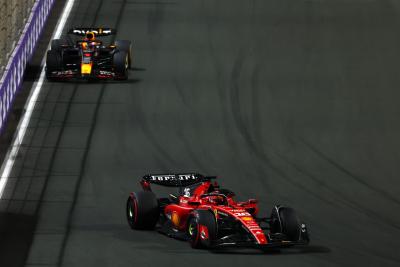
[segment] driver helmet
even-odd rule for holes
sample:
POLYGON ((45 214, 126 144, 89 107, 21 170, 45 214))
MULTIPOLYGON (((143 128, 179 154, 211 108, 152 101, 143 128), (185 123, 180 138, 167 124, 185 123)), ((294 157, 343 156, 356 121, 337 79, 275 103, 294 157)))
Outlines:
POLYGON ((89 41, 93 41, 91 42, 95 41, 95 36, 94 32, 87 32, 86 35, 86 39, 89 41))

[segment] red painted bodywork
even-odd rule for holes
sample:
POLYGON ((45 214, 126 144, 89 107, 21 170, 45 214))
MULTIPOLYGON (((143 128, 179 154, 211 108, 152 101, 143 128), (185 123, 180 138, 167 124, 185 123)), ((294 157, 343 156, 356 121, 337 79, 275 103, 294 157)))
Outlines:
MULTIPOLYGON (((170 218, 175 228, 180 231, 185 231, 187 228, 188 218, 192 215, 194 210, 204 209, 213 211, 218 221, 218 211, 229 215, 235 218, 241 222, 254 237, 258 244, 267 244, 268 241, 263 231, 255 219, 259 209, 257 201, 253 199, 243 202, 236 202, 232 196, 227 196, 227 202, 223 205, 214 203, 211 198, 201 196, 210 192, 210 187, 214 188, 218 191, 218 185, 215 181, 213 184, 210 180, 203 182, 190 193, 190 196, 180 196, 176 204, 169 204, 164 208, 164 212, 167 218, 170 218)), ((142 181, 141 184, 144 190, 151 191, 150 183, 146 181, 142 181)), ((208 231, 203 231, 206 234, 206 238, 208 238, 208 231)), ((201 225, 199 231, 203 230, 201 225)))

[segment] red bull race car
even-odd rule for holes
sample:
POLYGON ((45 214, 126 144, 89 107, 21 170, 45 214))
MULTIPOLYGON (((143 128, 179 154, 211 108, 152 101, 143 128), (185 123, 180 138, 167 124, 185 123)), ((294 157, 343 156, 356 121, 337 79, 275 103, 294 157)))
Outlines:
POLYGON ((46 64, 46 78, 49 80, 62 80, 74 78, 93 79, 109 79, 126 80, 128 77, 128 71, 132 63, 132 49, 131 41, 125 40, 116 40, 109 45, 105 45, 96 37, 104 37, 116 34, 116 30, 109 28, 72 28, 67 34, 83 37, 75 41, 70 37, 67 39, 56 39, 52 40, 50 50, 47 51, 46 64))
POLYGON ((235 194, 230 190, 221 188, 216 181, 212 181, 217 177, 209 177, 198 174, 169 174, 165 175, 146 175, 140 181, 143 191, 129 193, 126 208, 126 214, 129 226, 134 230, 155 229, 164 234, 177 239, 189 241, 193 248, 204 248, 209 249, 223 247, 251 247, 263 249, 287 247, 297 245, 305 245, 309 243, 309 235, 305 224, 301 222, 292 208, 281 206, 275 206, 272 210, 270 217, 258 217, 259 206, 256 199, 239 202, 235 200, 235 194), (152 190, 151 184, 179 188, 178 195, 171 194, 167 197, 158 198, 152 190))

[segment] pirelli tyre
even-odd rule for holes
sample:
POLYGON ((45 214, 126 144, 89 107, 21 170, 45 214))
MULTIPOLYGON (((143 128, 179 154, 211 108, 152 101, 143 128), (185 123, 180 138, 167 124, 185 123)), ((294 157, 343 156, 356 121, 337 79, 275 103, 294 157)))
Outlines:
POLYGON ((131 194, 127 200, 126 209, 126 214, 129 226, 133 229, 144 230, 153 230, 159 219, 159 208, 157 199, 154 193, 149 191, 139 191, 131 194))
POLYGON ((51 50, 58 52, 60 54, 61 54, 62 46, 67 44, 67 41, 62 39, 53 39, 51 42, 51 47, 50 45, 51 50))
POLYGON ((128 79, 128 73, 129 63, 128 54, 124 51, 118 51, 114 54, 113 58, 113 62, 115 77, 116 80, 124 80, 128 79))
POLYGON ((213 242, 216 238, 217 234, 217 227, 216 220, 214 215, 211 211, 207 210, 195 210, 189 218, 187 226, 187 233, 189 237, 189 241, 192 248, 209 248, 213 246, 213 242))
POLYGON ((127 40, 116 40, 114 43, 118 51, 125 51, 128 55, 128 64, 129 70, 132 66, 132 45, 131 41, 127 40))
POLYGON ((289 207, 275 206, 272 212, 271 217, 271 233, 281 233, 285 236, 288 241, 302 241, 309 242, 308 234, 304 224, 300 223, 300 221, 294 209, 289 207))
POLYGON ((46 78, 50 80, 54 80, 56 77, 54 76, 54 72, 59 71, 62 69, 62 62, 61 55, 57 52, 53 50, 49 50, 47 53, 46 58, 46 78))

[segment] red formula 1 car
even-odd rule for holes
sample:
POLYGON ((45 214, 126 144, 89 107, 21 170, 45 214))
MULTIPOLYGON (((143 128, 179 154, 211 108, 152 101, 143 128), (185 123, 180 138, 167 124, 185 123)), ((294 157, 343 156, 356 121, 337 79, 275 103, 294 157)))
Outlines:
POLYGON ((242 202, 235 201, 233 192, 219 187, 216 181, 212 181, 216 177, 208 177, 198 174, 171 174, 169 175, 147 175, 142 178, 141 183, 143 191, 131 193, 127 201, 126 212, 128 223, 132 229, 155 229, 168 236, 183 240, 188 240, 193 248, 243 247, 268 248, 276 248, 309 244, 309 237, 305 224, 300 222, 295 212, 291 207, 275 206, 269 218, 261 218, 257 216, 259 210, 257 200, 252 199, 242 202), (151 188, 152 184, 179 188, 179 195, 170 194, 168 198, 157 198, 151 188))

